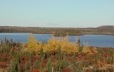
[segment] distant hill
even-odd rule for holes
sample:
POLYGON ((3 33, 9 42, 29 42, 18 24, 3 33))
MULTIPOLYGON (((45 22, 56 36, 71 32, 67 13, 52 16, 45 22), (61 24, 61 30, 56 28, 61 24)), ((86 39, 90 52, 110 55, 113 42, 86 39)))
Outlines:
POLYGON ((11 26, 0 26, 0 33, 30 33, 45 34, 52 34, 53 33, 57 36, 61 35, 65 36, 66 34, 71 35, 82 35, 93 34, 97 34, 110 35, 114 35, 114 26, 102 26, 94 28, 57 28, 43 27, 25 27, 11 26))
POLYGON ((107 26, 101 26, 97 28, 100 28, 110 29, 114 29, 114 26, 110 26, 106 25, 107 26))

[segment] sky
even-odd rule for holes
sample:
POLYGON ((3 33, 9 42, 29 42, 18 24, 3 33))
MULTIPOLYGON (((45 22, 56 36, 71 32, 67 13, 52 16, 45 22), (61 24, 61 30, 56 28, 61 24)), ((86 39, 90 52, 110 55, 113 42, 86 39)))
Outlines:
POLYGON ((114 0, 0 0, 0 26, 13 26, 36 27, 96 27, 104 25, 114 25, 114 0))

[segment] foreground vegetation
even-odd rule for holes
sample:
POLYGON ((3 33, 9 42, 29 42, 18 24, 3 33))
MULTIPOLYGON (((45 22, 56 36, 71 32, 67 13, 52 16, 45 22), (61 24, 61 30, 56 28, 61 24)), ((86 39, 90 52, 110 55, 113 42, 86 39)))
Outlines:
POLYGON ((80 41, 78 40, 75 42, 69 42, 67 36, 65 38, 61 39, 57 39, 53 37, 47 42, 41 42, 37 41, 33 35, 31 34, 29 37, 28 42, 25 44, 17 42, 12 41, 14 40, 9 40, 5 39, 5 42, 0 41, 0 72, 113 72, 114 70, 114 48, 101 48, 91 47, 87 45, 83 46, 80 46, 80 41))

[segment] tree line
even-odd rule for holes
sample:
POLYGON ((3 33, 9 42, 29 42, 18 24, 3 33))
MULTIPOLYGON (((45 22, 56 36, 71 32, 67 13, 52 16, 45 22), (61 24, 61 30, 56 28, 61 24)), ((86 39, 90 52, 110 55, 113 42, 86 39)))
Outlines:
POLYGON ((112 27, 104 27, 100 28, 102 27, 92 28, 56 28, 42 27, 21 27, 7 26, 0 26, 0 33, 29 33, 44 34, 50 34, 54 33, 56 35, 54 36, 59 36, 60 35, 65 36, 66 34, 71 35, 79 35, 94 34, 99 34, 110 35, 114 35, 114 28, 112 27))

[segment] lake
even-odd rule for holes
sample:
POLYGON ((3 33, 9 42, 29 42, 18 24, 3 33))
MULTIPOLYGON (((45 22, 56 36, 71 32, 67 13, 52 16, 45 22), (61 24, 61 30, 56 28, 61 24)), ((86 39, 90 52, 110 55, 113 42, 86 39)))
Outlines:
MULTIPOLYGON (((89 46, 104 47, 114 47, 114 36, 110 35, 85 35, 81 36, 68 36, 69 40, 69 41, 73 42, 77 40, 78 37, 80 40, 81 45, 83 45, 87 43, 89 46)), ((23 43, 27 42, 29 33, 0 33, 0 40, 4 40, 5 38, 10 39, 12 39, 17 42, 23 42, 23 43)), ((39 41, 43 41, 47 42, 51 37, 53 35, 49 34, 35 34, 37 40, 39 41)))

